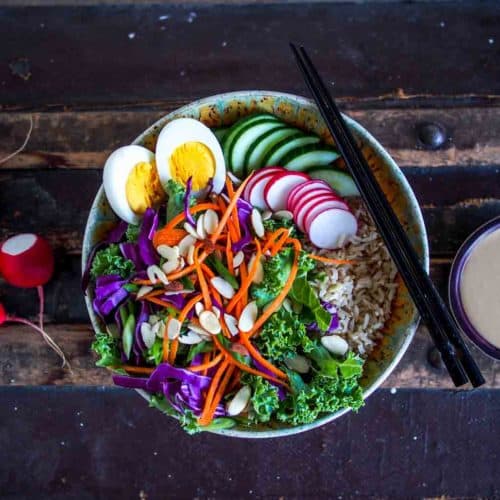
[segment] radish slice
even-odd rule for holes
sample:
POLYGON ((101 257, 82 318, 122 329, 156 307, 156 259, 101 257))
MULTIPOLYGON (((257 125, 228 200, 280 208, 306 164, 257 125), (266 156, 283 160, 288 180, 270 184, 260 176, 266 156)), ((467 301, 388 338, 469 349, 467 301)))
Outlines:
POLYGON ((315 205, 309 206, 310 207, 306 210, 302 220, 303 226, 305 228, 305 232, 307 232, 310 225, 316 216, 325 210, 332 208, 345 210, 350 212, 350 210, 347 204, 341 201, 335 200, 322 200, 315 205))
POLYGON ((356 234, 357 230, 357 222, 355 216, 348 211, 336 208, 331 208, 325 210, 317 215, 311 222, 308 232, 309 238, 312 244, 319 248, 326 249, 334 249, 340 246, 350 237, 356 234))
POLYGON ((330 190, 327 190, 320 188, 312 191, 306 191, 304 194, 297 198, 292 208, 293 208, 292 213, 298 211, 302 205, 310 201, 315 199, 317 200, 320 196, 323 197, 328 195, 332 200, 337 200, 341 202, 345 202, 330 190))
POLYGON ((269 208, 265 200, 264 191, 268 183, 273 179, 275 175, 280 175, 281 172, 270 172, 265 175, 260 176, 258 180, 252 185, 247 201, 255 207, 264 210, 269 208))
MULTIPOLYGON (((304 224, 305 220, 305 216, 309 209, 317 205, 322 202, 328 201, 330 202, 339 201, 333 197, 331 193, 323 194, 319 192, 318 196, 305 202, 298 205, 294 213, 294 220, 298 228, 303 232, 305 232, 305 228, 304 224)), ((343 208, 340 205, 339 208, 343 208)))
POLYGON ((28 288, 41 286, 48 282, 52 276, 54 268, 54 256, 51 248, 46 240, 34 234, 20 234, 10 238, 0 246, 0 272, 9 284, 19 287, 28 288))
POLYGON ((287 204, 288 196, 291 190, 298 185, 302 184, 310 179, 308 175, 298 172, 283 172, 285 173, 276 174, 270 182, 266 186, 264 192, 264 199, 271 210, 275 212, 287 209, 287 204))
POLYGON ((291 211, 293 211, 293 206, 297 201, 301 199, 302 195, 312 190, 319 189, 324 189, 332 193, 332 189, 326 182, 319 180, 311 180, 301 185, 297 186, 290 192, 287 204, 290 208, 287 208, 291 211))
POLYGON ((282 167, 276 166, 276 167, 272 166, 270 167, 266 167, 258 170, 249 181, 246 186, 243 192, 243 198, 248 201, 249 201, 250 190, 257 181, 263 176, 270 175, 268 174, 273 173, 283 172, 286 170, 282 167))

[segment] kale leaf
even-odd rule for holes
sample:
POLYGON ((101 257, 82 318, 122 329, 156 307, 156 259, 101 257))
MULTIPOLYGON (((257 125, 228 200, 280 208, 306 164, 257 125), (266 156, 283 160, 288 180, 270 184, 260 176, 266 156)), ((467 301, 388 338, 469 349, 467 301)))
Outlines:
POLYGON ((117 366, 121 365, 120 346, 119 339, 111 336, 107 333, 97 332, 91 347, 94 352, 99 356, 99 360, 96 363, 97 366, 105 367, 110 366, 117 366))
POLYGON ((135 268, 133 262, 123 257, 120 251, 119 245, 115 244, 108 245, 108 247, 97 252, 92 263, 91 272, 91 276, 95 279, 99 276, 117 274, 126 279, 134 272, 135 268))

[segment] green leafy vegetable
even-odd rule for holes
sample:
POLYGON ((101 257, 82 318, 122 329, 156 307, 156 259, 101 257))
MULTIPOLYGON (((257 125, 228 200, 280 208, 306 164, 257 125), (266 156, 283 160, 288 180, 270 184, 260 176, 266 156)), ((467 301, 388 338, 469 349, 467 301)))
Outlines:
POLYGON ((269 232, 273 232, 281 228, 291 229, 290 234, 291 237, 296 237, 298 234, 295 226, 292 219, 274 219, 270 218, 263 221, 264 229, 269 232))
POLYGON ((321 331, 326 331, 330 325, 331 319, 330 313, 324 309, 319 300, 317 295, 305 277, 302 277, 295 280, 289 293, 289 297, 296 302, 305 306, 311 311, 318 326, 321 331))
POLYGON ((299 348, 304 352, 308 352, 315 348, 315 343, 308 337, 306 327, 297 314, 288 311, 282 307, 277 312, 273 313, 263 327, 260 335, 256 340, 256 345, 265 358, 280 361, 287 357, 294 356, 299 348))
POLYGON ((99 359, 96 363, 97 366, 105 367, 110 366, 117 366, 121 365, 119 340, 106 333, 98 332, 96 335, 91 347, 94 352, 99 356, 99 359))
POLYGON ((132 261, 126 259, 122 256, 118 244, 110 244, 108 247, 97 252, 92 263, 91 271, 91 275, 94 279, 100 276, 115 274, 119 275, 126 280, 134 271, 135 267, 132 261))
POLYGON ((216 273, 230 284, 232 288, 236 290, 239 288, 239 284, 236 278, 231 274, 227 268, 222 262, 222 261, 212 254, 205 260, 208 264, 216 273))
POLYGON ((163 396, 154 395, 150 397, 149 406, 156 408, 165 414, 171 416, 177 416, 178 414, 177 412, 163 396))
POLYGON ((313 360, 320 374, 326 377, 338 378, 339 374, 345 378, 357 377, 361 376, 362 372, 363 360, 351 351, 347 355, 345 359, 340 359, 333 356, 320 344, 316 344, 314 348, 308 353, 308 357, 313 360))
POLYGON ((261 377, 245 373, 242 377, 242 383, 245 385, 249 385, 252 389, 251 405, 253 410, 250 414, 250 420, 264 423, 270 421, 273 413, 279 408, 279 401, 277 388, 271 385, 268 381, 261 377))
POLYGON ((126 231, 125 235, 127 241, 133 243, 137 243, 140 231, 140 225, 133 224, 129 224, 126 231))
POLYGON ((214 349, 213 348, 213 343, 205 341, 203 341, 190 347, 189 352, 186 359, 187 363, 190 363, 194 358, 197 354, 199 354, 209 352, 214 349))
POLYGON ((236 423, 233 419, 225 417, 215 418, 209 425, 205 426, 201 426, 198 424, 197 417, 189 410, 185 410, 183 414, 180 417, 180 421, 181 425, 186 432, 191 435, 201 432, 206 431, 212 431, 216 430, 227 429, 233 427, 236 423))
POLYGON ((152 363, 156 366, 162 362, 163 358, 163 339, 156 337, 155 341, 151 347, 146 350, 145 356, 147 362, 152 363))
POLYGON ((294 392, 281 402, 277 414, 277 419, 292 425, 298 425, 314 422, 322 413, 332 413, 343 408, 349 407, 356 411, 363 405, 362 389, 359 384, 359 380, 362 370, 362 360, 350 352, 344 361, 337 361, 330 357, 336 364, 335 369, 333 363, 326 363, 327 357, 321 352, 312 359, 322 359, 322 370, 315 374, 308 384, 297 380, 300 376, 296 374, 294 380, 290 379, 294 392))
MULTIPOLYGON (((186 193, 186 188, 172 179, 169 179, 165 187, 166 192, 168 197, 167 205, 166 214, 167 223, 177 215, 183 212, 184 208, 184 200, 186 193)), ((191 197, 190 202, 190 206, 195 202, 194 197, 191 197)))

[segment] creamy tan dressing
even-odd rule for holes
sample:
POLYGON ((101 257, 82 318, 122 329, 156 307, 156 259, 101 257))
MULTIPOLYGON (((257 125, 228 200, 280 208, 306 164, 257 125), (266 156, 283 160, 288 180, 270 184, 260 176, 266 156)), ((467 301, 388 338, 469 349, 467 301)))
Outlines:
POLYGON ((465 312, 470 321, 477 331, 489 342, 500 349, 500 229, 487 236, 474 247, 463 269, 460 284, 460 292, 462 304, 465 312))

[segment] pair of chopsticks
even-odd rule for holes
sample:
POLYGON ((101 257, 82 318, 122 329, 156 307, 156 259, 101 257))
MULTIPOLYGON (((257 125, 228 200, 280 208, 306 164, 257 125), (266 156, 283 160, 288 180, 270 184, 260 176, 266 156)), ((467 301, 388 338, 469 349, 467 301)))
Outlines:
POLYGON ((349 130, 340 112, 303 47, 297 48, 294 44, 290 44, 298 65, 322 115, 379 231, 382 236, 391 255, 430 334, 455 385, 460 386, 470 381, 474 388, 484 384, 484 379, 470 352, 462 339, 458 327, 430 278, 420 264, 419 259, 407 236, 349 130))

